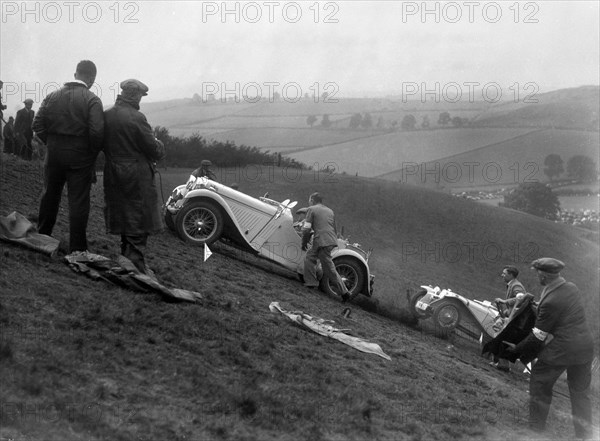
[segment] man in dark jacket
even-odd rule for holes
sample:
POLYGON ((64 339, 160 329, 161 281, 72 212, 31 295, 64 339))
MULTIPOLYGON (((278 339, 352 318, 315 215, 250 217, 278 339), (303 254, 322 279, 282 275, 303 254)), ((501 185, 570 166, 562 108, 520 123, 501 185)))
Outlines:
POLYGON ((3 134, 4 142, 4 152, 10 154, 14 153, 15 149, 16 143, 14 132, 14 117, 10 116, 7 123, 2 130, 3 134))
POLYGON ((121 254, 129 259, 140 272, 152 275, 144 259, 144 250, 146 246, 148 235, 161 231, 164 227, 155 179, 156 162, 164 157, 165 151, 162 142, 155 138, 151 127, 144 116, 138 109, 142 97, 147 95, 148 87, 138 80, 130 79, 120 83, 122 93, 118 96, 114 106, 105 112, 105 128, 104 151, 106 158, 104 175, 105 209, 105 220, 108 233, 121 235, 121 254))
POLYGON ((331 255, 332 250, 337 247, 337 234, 333 211, 322 203, 322 198, 319 193, 313 193, 309 199, 309 206, 303 227, 302 250, 306 252, 312 233, 313 237, 312 247, 307 251, 304 262, 304 284, 309 288, 317 288, 319 283, 316 273, 316 267, 318 259, 321 263, 325 277, 335 285, 344 303, 349 299, 348 290, 335 268, 331 255))
POLYGON ((95 80, 97 70, 95 64, 87 59, 78 63, 74 76, 75 80, 67 83, 60 89, 49 94, 44 100, 33 122, 33 131, 48 146, 44 166, 44 187, 40 204, 38 226, 41 234, 51 235, 55 224, 64 185, 67 184, 68 192, 70 235, 70 252, 87 251, 87 238, 86 233, 90 207, 90 192, 95 173, 94 169, 97 156, 102 147, 104 131, 103 106, 101 100, 89 90, 95 80))
POLYGON ((32 124, 34 120, 35 112, 32 110, 33 100, 28 98, 29 99, 24 100, 25 107, 21 109, 17 112, 14 127, 15 134, 19 148, 19 153, 22 158, 26 160, 31 160, 33 151, 32 146, 33 133, 32 128, 32 124))
POLYGON ((531 333, 517 345, 507 344, 521 359, 525 363, 538 358, 532 369, 530 381, 529 426, 536 431, 544 431, 552 397, 553 385, 566 369, 571 402, 573 422, 576 438, 591 439, 592 434, 591 403, 590 399, 591 367, 593 356, 593 339, 586 322, 585 308, 577 287, 560 276, 564 263, 554 258, 541 258, 532 262, 532 268, 536 270, 540 284, 544 286, 538 306, 537 319, 531 333))

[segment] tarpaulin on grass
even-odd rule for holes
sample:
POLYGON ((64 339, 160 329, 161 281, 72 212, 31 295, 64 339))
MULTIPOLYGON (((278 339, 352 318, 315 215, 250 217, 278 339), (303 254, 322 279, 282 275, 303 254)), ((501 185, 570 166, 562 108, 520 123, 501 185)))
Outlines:
POLYGON ((168 300, 179 300, 191 302, 196 302, 202 299, 201 294, 196 292, 177 288, 168 288, 158 282, 155 278, 145 274, 140 273, 130 260, 122 256, 116 260, 112 260, 104 256, 87 252, 82 253, 75 253, 65 256, 64 261, 76 272, 81 273, 95 280, 101 279, 125 288, 143 292, 156 292, 160 294, 168 300))
POLYGON ((333 321, 313 317, 300 311, 288 311, 281 308, 278 302, 272 302, 269 306, 270 312, 279 312, 287 317, 291 320, 305 327, 318 334, 338 340, 360 351, 377 355, 391 361, 391 357, 384 353, 378 344, 368 342, 360 338, 343 333, 348 329, 338 329, 326 323, 333 323, 333 321))
POLYGON ((55 254, 59 247, 59 240, 43 234, 38 233, 36 228, 25 216, 15 211, 6 216, 0 216, 0 239, 10 242, 19 244, 43 253, 50 255, 55 254))

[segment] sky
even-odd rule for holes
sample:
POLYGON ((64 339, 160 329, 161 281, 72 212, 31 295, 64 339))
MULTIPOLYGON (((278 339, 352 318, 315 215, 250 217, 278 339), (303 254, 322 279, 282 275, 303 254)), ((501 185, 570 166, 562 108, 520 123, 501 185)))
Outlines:
POLYGON ((78 60, 91 59, 99 67, 94 90, 106 104, 114 103, 120 81, 135 77, 150 87, 146 102, 211 94, 219 97, 238 94, 267 96, 273 90, 292 100, 301 95, 327 92, 338 97, 417 95, 427 92, 454 95, 493 93, 496 88, 521 96, 581 85, 599 85, 599 1, 495 1, 436 2, 388 1, 310 1, 286 2, 272 1, 242 2, 161 1, 103 2, 73 1, 39 2, 1 1, 0 60, 0 79, 4 81, 3 100, 9 111, 19 108, 26 97, 37 101, 72 77, 78 60))

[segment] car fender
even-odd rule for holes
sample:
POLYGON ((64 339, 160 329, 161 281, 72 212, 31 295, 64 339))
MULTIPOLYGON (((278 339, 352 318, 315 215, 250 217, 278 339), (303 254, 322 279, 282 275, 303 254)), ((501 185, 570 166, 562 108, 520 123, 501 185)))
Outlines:
POLYGON ((345 248, 336 248, 332 253, 332 258, 335 264, 335 259, 344 256, 348 256, 353 258, 357 260, 361 265, 364 269, 366 274, 365 283, 363 287, 363 292, 367 295, 371 295, 371 276, 368 263, 367 262, 362 255, 351 249, 345 248))
POLYGON ((238 232, 240 237, 246 242, 248 246, 252 248, 251 243, 246 238, 243 233, 242 228, 240 225, 231 209, 221 196, 213 191, 206 189, 195 189, 188 192, 184 198, 180 201, 181 205, 178 208, 180 209, 187 204, 200 199, 208 199, 217 203, 226 215, 228 219, 238 232))

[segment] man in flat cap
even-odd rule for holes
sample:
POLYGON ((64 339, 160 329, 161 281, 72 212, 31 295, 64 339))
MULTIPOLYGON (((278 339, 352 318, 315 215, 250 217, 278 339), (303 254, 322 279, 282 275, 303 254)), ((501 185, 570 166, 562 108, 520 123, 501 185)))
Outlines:
POLYGON ((575 284, 566 281, 560 274, 565 265, 559 260, 552 258, 541 258, 532 262, 532 267, 537 273, 538 279, 543 288, 538 308, 537 317, 533 330, 526 338, 517 345, 506 344, 520 356, 522 362, 526 363, 538 358, 532 369, 530 380, 529 427, 537 431, 544 431, 552 397, 552 390, 555 383, 566 369, 571 402, 572 415, 576 438, 591 439, 592 431, 591 404, 590 400, 591 364, 593 357, 593 338, 587 325, 584 304, 578 289, 575 284))
POLYGON ((217 178, 213 171, 210 169, 212 166, 212 162, 209 160, 202 160, 201 162, 201 166, 193 171, 192 175, 196 177, 206 177, 211 180, 216 181, 217 181, 217 178))
POLYGON ((121 254, 130 260, 140 272, 153 276, 145 260, 144 253, 149 235, 161 231, 164 227, 155 179, 157 161, 164 157, 165 151, 163 143, 155 138, 153 131, 144 114, 139 111, 141 98, 147 95, 148 87, 137 79, 128 79, 120 83, 122 91, 117 97, 115 105, 104 113, 105 125, 104 151, 106 159, 104 172, 105 220, 107 233, 121 235, 121 254))
POLYGON ((43 101, 33 122, 33 130, 39 139, 47 145, 47 152, 44 164, 44 185, 40 203, 38 227, 41 234, 51 235, 55 224, 65 183, 68 190, 68 197, 70 236, 69 248, 71 253, 87 251, 87 227, 90 209, 90 190, 95 177, 95 161, 101 149, 104 132, 103 105, 100 99, 90 89, 95 81, 97 70, 95 64, 87 59, 77 64, 74 80, 66 83, 62 88, 49 94, 43 101))
POLYGON ((307 251, 304 262, 304 285, 310 289, 318 287, 319 283, 316 272, 317 261, 320 261, 323 269, 323 276, 327 283, 331 282, 344 302, 348 301, 350 296, 347 288, 335 268, 331 255, 332 250, 337 247, 337 234, 334 217, 334 212, 322 203, 322 196, 318 193, 313 193, 309 198, 309 207, 306 213, 305 221, 302 227, 302 250, 307 251), (312 247, 308 250, 308 244, 312 234, 313 240, 312 247))
POLYGON ((28 98, 23 101, 24 107, 17 112, 14 126, 14 130, 18 146, 18 153, 24 160, 31 160, 33 151, 32 144, 33 135, 32 124, 34 120, 35 112, 32 110, 33 100, 28 98))

